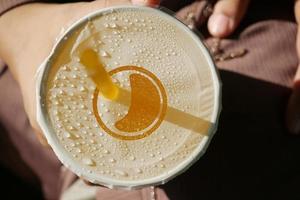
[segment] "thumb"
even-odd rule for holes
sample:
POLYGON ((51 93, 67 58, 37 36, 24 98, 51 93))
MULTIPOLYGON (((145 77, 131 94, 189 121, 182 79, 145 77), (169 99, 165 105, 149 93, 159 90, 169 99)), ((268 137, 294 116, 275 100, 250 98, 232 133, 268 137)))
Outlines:
POLYGON ((144 6, 158 5, 160 2, 160 0, 131 0, 132 3, 138 5, 146 5, 144 6))
POLYGON ((214 8, 213 14, 210 17, 208 21, 208 29, 211 34, 212 35, 216 37, 225 37, 232 33, 238 25, 239 23, 243 17, 247 9, 250 0, 219 0, 216 4, 214 8))

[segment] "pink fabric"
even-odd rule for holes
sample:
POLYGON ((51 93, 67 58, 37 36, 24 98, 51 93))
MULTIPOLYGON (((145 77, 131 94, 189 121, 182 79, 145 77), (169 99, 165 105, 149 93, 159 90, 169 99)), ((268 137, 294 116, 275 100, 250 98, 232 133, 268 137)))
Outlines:
POLYGON ((19 87, 9 72, 5 72, 0 79, 0 100, 1 104, 0 109, 0 122, 8 132, 10 138, 13 144, 17 149, 21 157, 30 168, 34 171, 36 175, 40 180, 47 198, 52 199, 56 199, 58 195, 60 189, 58 183, 58 179, 61 165, 54 154, 51 149, 44 148, 39 142, 36 137, 29 123, 29 121, 24 110, 23 105, 22 98, 19 87))
MULTIPOLYGON (((298 60, 296 50, 296 34, 297 28, 295 23, 284 21, 271 20, 254 23, 255 24, 244 29, 237 39, 223 39, 221 43, 221 48, 225 49, 230 52, 238 51, 239 49, 244 48, 248 50, 248 53, 243 57, 235 59, 219 62, 217 64, 219 68, 240 74, 244 74, 250 77, 286 87, 291 87, 293 78, 296 72, 298 60)), ((208 45, 212 42, 210 39, 206 41, 208 45)))

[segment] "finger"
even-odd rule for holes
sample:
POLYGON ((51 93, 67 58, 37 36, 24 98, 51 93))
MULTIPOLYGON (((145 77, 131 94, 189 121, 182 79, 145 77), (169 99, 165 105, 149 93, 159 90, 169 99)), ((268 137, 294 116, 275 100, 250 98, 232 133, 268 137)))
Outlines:
POLYGON ((131 0, 132 3, 138 5, 144 5, 148 6, 159 5, 160 1, 161 0, 131 0))
POLYGON ((86 185, 91 186, 98 186, 98 185, 90 182, 80 177, 80 178, 86 185))
POLYGON ((36 125, 32 125, 33 130, 37 138, 41 144, 45 147, 50 147, 50 146, 47 141, 45 137, 42 133, 40 129, 41 128, 36 128, 36 125))
MULTIPOLYGON (((286 121, 287 126, 289 131, 294 134, 300 134, 300 63, 299 65, 294 78, 293 89, 292 95, 291 95, 287 106, 286 121)), ((296 41, 296 45, 298 56, 298 60, 300 60, 300 9, 300 0, 296 0, 298 1, 295 1, 295 6, 294 8, 296 20, 298 24, 298 28, 296 41)))
POLYGON ((37 136, 38 139, 41 144, 45 147, 50 147, 50 146, 47 141, 43 134, 40 132, 34 131, 36 136, 37 136))
POLYGON ((238 25, 239 23, 243 17, 247 9, 250 0, 219 0, 216 4, 214 8, 213 14, 210 17, 208 21, 208 29, 211 34, 212 35, 216 37, 225 37, 232 33, 238 25))

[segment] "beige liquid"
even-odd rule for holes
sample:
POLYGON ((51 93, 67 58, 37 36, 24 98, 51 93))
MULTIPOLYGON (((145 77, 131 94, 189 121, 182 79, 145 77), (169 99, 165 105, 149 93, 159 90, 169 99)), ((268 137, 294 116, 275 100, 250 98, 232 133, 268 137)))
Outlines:
POLYGON ((48 86, 47 104, 49 116, 53 127, 61 143, 67 151, 87 172, 118 180, 142 180, 155 177, 169 172, 185 161, 195 150, 207 133, 212 112, 214 95, 210 70, 204 67, 200 71, 203 78, 198 76, 197 68, 199 68, 190 54, 189 49, 193 46, 185 46, 189 41, 184 39, 182 31, 162 18, 149 12, 125 11, 110 12, 89 22, 79 32, 75 42, 71 41, 71 48, 62 49, 61 55, 70 55, 70 60, 62 58, 63 62, 57 61, 52 71, 48 86), (84 56, 78 53, 78 49, 83 50, 88 47, 95 49, 84 56), (102 64, 93 62, 94 58, 96 51, 102 64), (99 69, 94 74, 88 73, 95 68, 99 69), (107 77, 107 71, 111 77, 107 77))

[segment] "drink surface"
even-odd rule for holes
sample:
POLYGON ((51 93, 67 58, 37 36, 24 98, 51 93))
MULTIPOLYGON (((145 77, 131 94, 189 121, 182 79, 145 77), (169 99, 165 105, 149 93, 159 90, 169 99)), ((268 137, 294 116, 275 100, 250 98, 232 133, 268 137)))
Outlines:
POLYGON ((153 178, 176 171, 179 166, 188 165, 191 161, 191 157, 197 157, 199 146, 210 133, 210 128, 215 121, 214 116, 216 100, 214 82, 211 69, 204 56, 201 49, 194 41, 188 33, 168 18, 147 10, 129 9, 117 9, 98 16, 86 22, 70 36, 65 38, 53 60, 53 65, 48 76, 46 98, 46 106, 50 124, 57 137, 59 142, 69 155, 85 172, 111 180, 141 181, 153 178), (97 55, 99 60, 93 63, 92 54, 84 54, 87 48, 97 55), (94 77, 91 70, 103 67, 103 71, 96 70, 94 77))

